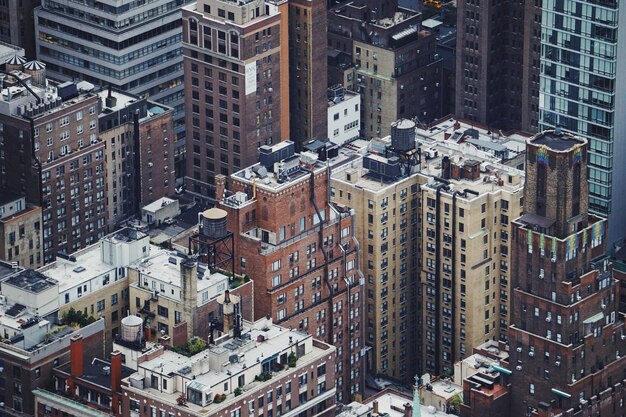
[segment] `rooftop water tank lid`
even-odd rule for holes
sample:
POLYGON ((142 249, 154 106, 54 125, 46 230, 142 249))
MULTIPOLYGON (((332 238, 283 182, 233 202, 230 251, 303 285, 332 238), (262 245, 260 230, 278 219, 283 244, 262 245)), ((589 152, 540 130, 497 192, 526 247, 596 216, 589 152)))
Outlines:
POLYGON ((227 212, 224 210, 217 208, 210 208, 212 209, 205 210, 202 214, 204 218, 212 220, 222 219, 227 216, 227 212))

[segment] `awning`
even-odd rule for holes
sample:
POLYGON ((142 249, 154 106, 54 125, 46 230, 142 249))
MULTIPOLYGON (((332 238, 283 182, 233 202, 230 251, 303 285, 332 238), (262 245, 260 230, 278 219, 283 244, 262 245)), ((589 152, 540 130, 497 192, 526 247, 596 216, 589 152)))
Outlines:
POLYGON ((492 366, 491 364, 491 368, 494 370, 507 375, 511 375, 512 373, 513 372, 509 370, 498 365, 493 364, 492 366))
POLYGON ((571 398, 571 395, 565 392, 559 390, 555 388, 552 388, 551 391, 553 393, 567 399, 571 398))
POLYGON ((583 321, 583 324, 590 324, 595 323, 603 319, 604 318, 604 314, 601 312, 598 313, 588 318, 583 321))

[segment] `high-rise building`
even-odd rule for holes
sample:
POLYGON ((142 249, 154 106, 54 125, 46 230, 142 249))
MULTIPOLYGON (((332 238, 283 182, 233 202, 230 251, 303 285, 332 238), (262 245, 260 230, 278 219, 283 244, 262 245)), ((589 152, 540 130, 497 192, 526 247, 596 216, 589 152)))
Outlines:
POLYGON ((329 177, 327 163, 318 159, 318 154, 307 151, 295 155, 295 144, 289 140, 271 147, 261 146, 260 162, 235 173, 230 178, 230 187, 225 189, 226 177, 220 176, 216 179, 217 195, 221 197, 218 206, 227 212, 228 229, 233 235, 235 243, 235 272, 249 275, 254 283, 254 305, 256 317, 269 316, 278 324, 306 332, 337 347, 337 356, 333 364, 336 373, 337 401, 348 402, 364 389, 365 372, 362 365, 365 350, 362 323, 364 312, 363 279, 359 268, 358 245, 354 235, 355 223, 354 215, 348 208, 330 203, 329 177))
POLYGON ((334 54, 343 54, 350 58, 348 65, 344 60, 337 59, 338 71, 343 73, 343 84, 350 89, 361 94, 361 133, 364 138, 389 136, 391 124, 401 118, 413 119, 424 125, 443 117, 442 98, 443 73, 441 57, 437 54, 435 34, 421 28, 422 14, 406 9, 394 7, 394 2, 376 7, 360 2, 336 5, 329 13, 328 40, 334 54))
POLYGON ((541 14, 539 2, 528 0, 505 0, 490 2, 473 0, 457 2, 456 81, 455 116, 488 126, 493 129, 516 130, 533 133, 537 131, 539 95, 539 40, 541 27, 541 14))
POLYGON ((623 69, 626 64, 626 53, 622 47, 626 25, 626 14, 618 12, 618 1, 591 2, 577 1, 564 3, 548 1, 542 3, 541 60, 541 85, 539 130, 562 128, 588 140, 589 164, 589 211, 608 219, 610 225, 608 243, 612 244, 626 235, 626 220, 622 214, 626 209, 626 194, 620 180, 626 176, 626 140, 619 135, 626 129, 625 121, 619 115, 626 111, 626 102, 622 88, 626 80, 626 73, 623 69))
POLYGON ((105 178, 106 174, 105 145, 98 136, 99 97, 91 92, 78 91, 77 85, 71 82, 56 84, 46 78, 45 64, 36 61, 23 64, 7 64, 7 71, 12 74, 4 78, 0 100, 0 187, 18 194, 25 194, 27 202, 42 206, 43 259, 45 263, 52 261, 58 252, 70 253, 95 242, 106 234, 107 218, 105 194, 105 178))
POLYGON ((288 99, 283 101, 282 80, 284 67, 280 61, 288 54, 283 32, 287 30, 283 23, 284 8, 265 1, 258 3, 215 0, 201 0, 183 8, 185 88, 185 105, 188 151, 186 177, 187 190, 197 195, 220 199, 220 195, 215 196, 214 179, 217 174, 228 175, 257 162, 259 146, 272 144, 287 138, 288 134, 281 122, 281 114, 288 111, 288 99))
POLYGON ((67 0, 60 0, 51 2, 44 2, 35 11, 35 31, 37 46, 37 59, 47 63, 50 77, 59 80, 84 80, 102 88, 111 85, 123 91, 142 96, 174 108, 174 131, 179 140, 176 141, 176 177, 181 179, 184 171, 185 131, 182 49, 181 7, 191 0, 160 0, 146 4, 142 2, 106 4, 90 0, 83 4, 67 0))
POLYGON ((623 385, 626 344, 625 324, 618 314, 619 288, 611 273, 605 253, 607 242, 607 221, 589 213, 587 172, 588 144, 586 140, 558 131, 545 131, 528 140, 526 155, 526 186, 524 192, 524 214, 512 222, 511 279, 511 324, 509 328, 510 400, 510 416, 539 416, 610 415, 620 414, 623 407, 623 391, 615 388, 623 385))
POLYGON ((297 150, 301 150, 303 144, 311 139, 319 139, 323 140, 327 139, 326 98, 325 94, 328 86, 327 75, 327 2, 316 0, 288 0, 289 88, 290 140, 295 142, 297 150))
POLYGON ((171 108, 156 103, 134 95, 109 88, 98 93, 101 105, 101 112, 98 119, 99 137, 105 143, 107 170, 106 185, 108 220, 109 231, 122 221, 139 214, 140 208, 163 197, 174 194, 175 177, 174 158, 174 134, 171 108))
POLYGON ((414 156, 413 169, 404 175, 400 175, 398 159, 396 153, 372 152, 345 163, 332 167, 331 186, 331 199, 335 203, 352 208, 355 212, 354 234, 361 245, 360 260, 365 278, 365 342, 371 348, 368 353, 369 373, 409 383, 418 371, 420 352, 418 348, 418 322, 419 256, 420 236, 418 224, 420 191, 419 186, 421 180, 418 173, 418 155, 415 149, 415 124, 404 119, 399 125, 413 131, 413 148, 404 154, 414 156))

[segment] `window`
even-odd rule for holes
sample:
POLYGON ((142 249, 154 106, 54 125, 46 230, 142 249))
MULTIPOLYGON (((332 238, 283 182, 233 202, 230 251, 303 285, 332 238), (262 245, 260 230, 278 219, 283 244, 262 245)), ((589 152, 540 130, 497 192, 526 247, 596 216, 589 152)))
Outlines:
POLYGON ((157 312, 159 316, 166 318, 168 318, 169 314, 169 312, 168 308, 158 305, 157 308, 157 312))
POLYGON ((105 309, 105 301, 104 299, 97 301, 97 311, 99 312, 105 309))
POLYGON ((111 305, 113 306, 117 304, 118 302, 118 294, 113 294, 111 297, 111 305))

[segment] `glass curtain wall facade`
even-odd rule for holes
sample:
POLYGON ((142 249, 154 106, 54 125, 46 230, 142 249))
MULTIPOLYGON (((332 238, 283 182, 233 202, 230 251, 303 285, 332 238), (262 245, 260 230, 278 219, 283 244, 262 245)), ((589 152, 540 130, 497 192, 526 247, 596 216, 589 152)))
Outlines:
POLYGON ((621 179, 626 173, 626 121, 621 117, 626 109, 624 96, 626 92, 624 85, 626 72, 624 30, 618 31, 620 24, 626 28, 626 13, 619 14, 618 0, 542 0, 541 60, 540 95, 539 105, 540 115, 539 130, 562 128, 589 140, 589 207, 591 212, 609 218, 610 230, 609 243, 626 236, 626 222, 621 214, 626 210, 626 193, 620 189, 624 183, 621 179))

